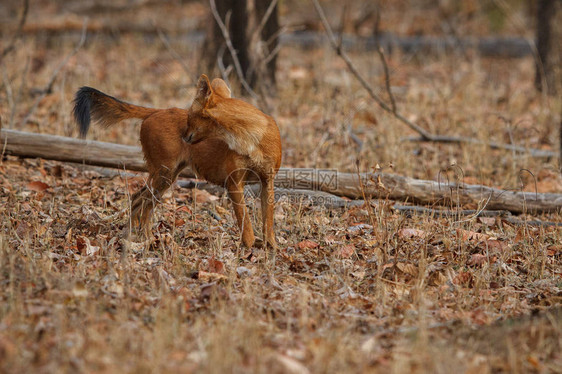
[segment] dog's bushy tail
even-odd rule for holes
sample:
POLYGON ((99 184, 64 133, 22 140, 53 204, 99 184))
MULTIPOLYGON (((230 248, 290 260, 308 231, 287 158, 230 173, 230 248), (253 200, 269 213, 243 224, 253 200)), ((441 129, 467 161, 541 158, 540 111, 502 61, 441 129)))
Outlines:
POLYGON ((126 103, 90 87, 81 87, 77 92, 75 96, 73 114, 79 128, 80 135, 83 139, 88 131, 92 120, 105 127, 111 126, 123 120, 132 118, 145 119, 158 110, 126 103))

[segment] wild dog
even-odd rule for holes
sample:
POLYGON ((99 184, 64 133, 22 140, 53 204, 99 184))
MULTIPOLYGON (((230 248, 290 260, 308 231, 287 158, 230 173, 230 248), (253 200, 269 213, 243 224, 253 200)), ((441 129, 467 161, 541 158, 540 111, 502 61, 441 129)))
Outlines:
POLYGON ((260 195, 263 227, 263 237, 265 244, 275 247, 275 239, 273 227, 274 203, 274 179, 280 166, 282 155, 282 150, 279 129, 274 119, 253 106, 241 100, 231 98, 230 92, 223 80, 215 79, 211 85, 207 76, 203 74, 199 79, 196 97, 188 111, 187 130, 183 139, 192 146, 192 168, 196 173, 212 183, 226 185, 242 235, 242 242, 248 247, 252 246, 255 240, 246 206, 243 192, 246 181, 257 179, 261 184, 261 191, 260 195), (220 139, 224 144, 220 150, 216 148, 212 154, 195 156, 199 151, 197 146, 212 139, 220 139), (215 158, 214 163, 210 164, 210 159, 215 158), (225 153, 226 147, 230 151, 225 153))
POLYGON ((146 184, 131 197, 131 224, 146 232, 155 205, 185 167, 189 167, 200 177, 210 182, 227 188, 241 233, 243 245, 251 248, 255 242, 255 237, 246 207, 243 191, 246 180, 258 180, 261 184, 261 200, 264 242, 275 248, 273 225, 274 196, 273 181, 281 163, 281 144, 279 131, 274 119, 246 102, 231 98, 230 90, 222 79, 214 79, 211 85, 206 75, 202 75, 199 80, 196 98, 188 110, 179 108, 155 109, 129 104, 90 87, 82 87, 76 93, 73 112, 82 138, 86 136, 92 120, 103 126, 108 127, 127 119, 142 119, 140 139, 149 176, 146 184))

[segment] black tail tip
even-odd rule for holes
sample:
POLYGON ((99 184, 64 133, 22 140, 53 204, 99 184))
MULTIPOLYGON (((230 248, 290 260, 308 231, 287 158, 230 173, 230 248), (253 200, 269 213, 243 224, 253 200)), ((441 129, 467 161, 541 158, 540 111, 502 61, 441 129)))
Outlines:
POLYGON ((91 116, 90 112, 92 101, 92 94, 98 91, 92 88, 84 86, 80 88, 77 92, 75 96, 74 103, 73 115, 76 122, 79 130, 79 134, 81 138, 85 138, 88 132, 90 126, 91 120, 91 116))

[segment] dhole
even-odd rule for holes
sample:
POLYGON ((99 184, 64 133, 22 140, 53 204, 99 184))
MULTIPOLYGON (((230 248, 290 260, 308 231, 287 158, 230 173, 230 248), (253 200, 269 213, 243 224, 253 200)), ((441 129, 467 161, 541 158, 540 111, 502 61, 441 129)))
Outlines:
POLYGON ((243 192, 245 181, 259 181, 261 185, 261 202, 263 226, 263 236, 265 244, 275 247, 275 238, 273 228, 274 194, 273 182, 280 165, 282 152, 279 130, 274 119, 246 102, 231 98, 230 91, 224 80, 214 79, 211 84, 205 74, 199 80, 195 99, 188 110, 175 108, 165 109, 151 109, 126 103, 90 87, 82 87, 76 94, 73 113, 82 137, 86 136, 91 119, 107 127, 126 119, 135 118, 142 119, 140 139, 149 175, 146 185, 132 196, 131 222, 139 228, 147 230, 154 206, 184 168, 189 167, 199 176, 212 183, 226 187, 231 200, 244 245, 251 248, 256 241, 246 206, 243 192))

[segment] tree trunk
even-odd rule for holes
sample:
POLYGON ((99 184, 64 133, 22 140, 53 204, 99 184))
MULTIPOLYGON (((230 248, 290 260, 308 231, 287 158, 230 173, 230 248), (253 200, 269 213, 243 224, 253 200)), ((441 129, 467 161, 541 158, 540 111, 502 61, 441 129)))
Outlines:
POLYGON ((550 94, 554 94, 556 89, 554 69, 551 62, 553 54, 552 36, 552 21, 554 17, 556 9, 555 4, 555 0, 539 0, 537 10, 536 42, 537 48, 535 84, 536 88, 541 92, 546 90, 550 94))
MULTIPOLYGON (((259 67, 256 69, 258 74, 254 74, 251 80, 254 88, 258 84, 264 83, 269 88, 275 89, 276 85, 276 79, 275 75, 277 63, 277 57, 276 50, 279 44, 279 39, 276 34, 279 32, 278 6, 278 2, 274 7, 272 12, 267 19, 263 27, 259 36, 261 39, 262 47, 258 57, 254 64, 260 64, 262 60, 268 58, 269 60, 263 67, 261 72, 259 67), (262 79, 263 82, 257 82, 262 79)), ((254 4, 255 8, 255 21, 258 26, 266 15, 267 11, 273 0, 255 0, 254 4)))
MULTIPOLYGON (((247 35, 248 16, 247 11, 247 0, 215 0, 217 11, 222 20, 228 28, 229 33, 233 46, 236 51, 244 76, 250 69, 249 46, 247 35)), ((225 46, 225 41, 221 30, 213 15, 209 12, 209 18, 207 25, 206 37, 201 52, 200 71, 215 76, 220 74, 217 63, 218 55, 222 50, 222 57, 225 68, 234 63, 228 50, 225 46)))
MULTIPOLYGON (((260 32, 256 35, 252 34, 251 26, 258 27, 266 14, 272 0, 256 0, 249 4, 247 0, 215 0, 217 11, 220 17, 228 28, 229 34, 243 73, 243 77, 248 83, 252 89, 263 86, 270 88, 275 88, 276 55, 271 53, 275 50, 278 44, 278 39, 275 34, 279 31, 278 8, 276 4, 260 32), (268 63, 263 64, 266 58, 268 63)), ((218 54, 222 55, 224 68, 234 64, 230 52, 225 47, 225 41, 221 30, 213 15, 210 14, 206 37, 201 53, 200 70, 214 76, 219 75, 218 54)))

